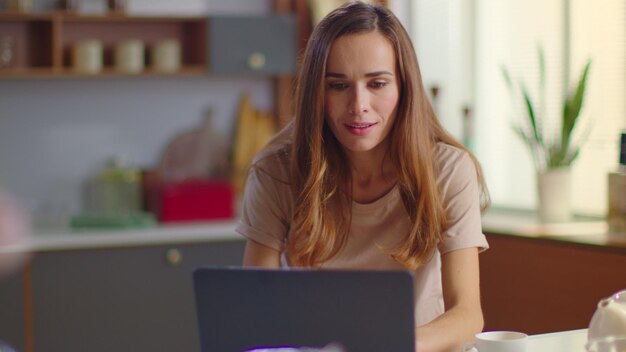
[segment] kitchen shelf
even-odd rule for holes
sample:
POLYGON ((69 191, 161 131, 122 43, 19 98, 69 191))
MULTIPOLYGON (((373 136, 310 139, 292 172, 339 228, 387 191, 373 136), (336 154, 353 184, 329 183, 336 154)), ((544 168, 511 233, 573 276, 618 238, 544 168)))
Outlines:
POLYGON ((13 54, 12 63, 6 67, 0 67, 0 78, 58 77, 144 76, 167 75, 204 75, 208 70, 206 49, 207 43, 207 17, 178 17, 161 16, 157 17, 129 16, 116 14, 98 15, 83 15, 65 12, 55 12, 35 14, 0 12, 0 40, 10 38, 13 54), (113 66, 113 52, 115 44, 126 39, 138 39, 144 42, 146 63, 145 70, 138 74, 119 73, 113 66), (97 39, 103 44, 103 70, 97 74, 87 74, 74 72, 71 60, 71 50, 75 43, 87 39, 97 39), (150 47, 158 41, 167 38, 173 38, 181 43, 181 69, 173 73, 154 72, 151 67, 150 47))

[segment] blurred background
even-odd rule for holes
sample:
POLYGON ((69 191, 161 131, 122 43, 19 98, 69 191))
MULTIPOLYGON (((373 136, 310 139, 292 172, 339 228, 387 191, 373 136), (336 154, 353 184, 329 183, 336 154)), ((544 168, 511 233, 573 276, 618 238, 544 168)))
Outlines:
MULTIPOLYGON (((124 346, 136 351, 198 350, 190 272, 200 265, 240 265, 244 241, 234 230, 243 183, 251 157, 289 119, 293 76, 300 54, 314 23, 342 0, 0 0, 0 275, 0 339, 23 351, 108 351, 124 346)), ((623 269, 626 264, 626 141, 622 136, 622 164, 620 172, 620 135, 626 128, 626 0, 587 1, 583 0, 378 0, 397 15, 413 39, 425 86, 443 126, 475 153, 483 167, 495 212, 488 212, 482 223, 492 249, 481 255, 481 283, 487 328, 540 333, 586 327, 599 299, 623 288, 623 269), (573 143, 584 141, 570 171, 569 205, 578 222, 552 225, 537 221, 538 171, 527 147, 511 127, 515 124, 528 128, 525 103, 520 94, 510 94, 501 69, 507 68, 516 89, 525 88, 530 101, 545 103, 538 112, 547 143, 559 139, 563 101, 575 88, 587 61, 591 62, 573 143), (609 236, 605 217, 613 210, 616 236, 609 236)))
MULTIPOLYGON (((593 125, 589 138, 573 168, 573 208, 575 212, 603 216, 606 211, 606 174, 617 166, 619 132, 626 125, 625 78, 625 5, 623 0, 607 0, 597 7, 581 0, 506 2, 491 0, 460 1, 396 0, 387 4, 401 19, 413 37, 426 88, 437 93, 434 103, 445 127, 460 139, 465 138, 482 162, 495 206, 530 209, 536 206, 535 175, 530 156, 520 139, 515 136, 510 124, 524 113, 512 104, 499 68, 506 64, 516 77, 526 82, 531 94, 537 94, 537 47, 542 46, 546 56, 547 88, 547 126, 555 125, 560 117, 560 99, 577 78, 586 60, 593 60, 582 119, 593 125), (462 127, 469 117, 470 129, 462 127)), ((79 213, 83 204, 82 185, 112 158, 120 157, 139 169, 152 169, 157 165, 167 144, 175 135, 200 125, 210 110, 215 134, 233 138, 240 97, 247 92, 258 110, 275 112, 274 75, 206 71, 190 75, 148 76, 110 75, 96 79, 73 75, 0 74, 0 179, 4 188, 11 190, 41 220, 79 213)), ((273 13, 273 4, 270 0, 232 1, 185 0, 176 2, 128 0, 125 9, 128 15, 263 16, 273 13)), ((105 1, 83 0, 77 10, 87 14, 103 12, 105 1)), ((32 12, 54 9, 58 1, 33 0, 32 12)), ((319 1, 312 11, 323 11, 338 1, 319 1)))

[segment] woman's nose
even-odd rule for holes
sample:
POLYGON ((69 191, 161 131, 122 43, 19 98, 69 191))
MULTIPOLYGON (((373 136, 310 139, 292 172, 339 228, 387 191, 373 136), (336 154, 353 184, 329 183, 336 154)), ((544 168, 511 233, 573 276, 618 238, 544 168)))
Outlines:
POLYGON ((350 114, 358 116, 368 112, 369 108, 369 104, 368 100, 367 93, 363 88, 359 87, 355 87, 352 93, 348 108, 350 114))

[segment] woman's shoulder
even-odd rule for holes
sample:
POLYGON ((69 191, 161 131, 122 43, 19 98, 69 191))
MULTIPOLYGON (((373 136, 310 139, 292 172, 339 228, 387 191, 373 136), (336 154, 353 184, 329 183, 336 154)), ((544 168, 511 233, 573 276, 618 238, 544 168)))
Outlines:
POLYGON ((471 157, 468 151, 464 149, 442 142, 438 142, 436 146, 436 153, 439 169, 439 174, 442 176, 448 176, 460 172, 462 173, 475 172, 475 168, 471 157))
POLYGON ((291 149, 291 143, 287 141, 282 141, 278 142, 271 142, 256 154, 252 161, 252 165, 269 165, 279 163, 288 163, 290 159, 291 149))
POLYGON ((269 175, 278 180, 286 182, 289 178, 289 174, 291 155, 291 141, 287 139, 276 140, 276 139, 267 144, 253 159, 251 165, 251 170, 258 173, 260 172, 264 174, 269 175))
POLYGON ((441 161, 451 160, 452 161, 457 161, 461 158, 469 157, 469 153, 464 149, 442 142, 438 142, 435 147, 436 151, 437 158, 441 161))

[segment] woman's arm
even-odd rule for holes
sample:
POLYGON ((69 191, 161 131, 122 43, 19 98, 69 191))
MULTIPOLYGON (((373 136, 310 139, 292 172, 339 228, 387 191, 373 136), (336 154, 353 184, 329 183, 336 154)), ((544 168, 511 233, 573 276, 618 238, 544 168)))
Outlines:
POLYGON ((277 268, 280 266, 280 255, 279 251, 255 241, 248 239, 246 245, 244 254, 243 265, 249 267, 254 267, 277 268))
POLYGON ((478 248, 468 248, 448 252, 442 256, 442 283, 445 308, 446 312, 430 323, 416 329, 416 348, 418 352, 442 351, 459 352, 464 343, 473 341, 474 335, 482 330, 484 324, 480 300, 478 248))

